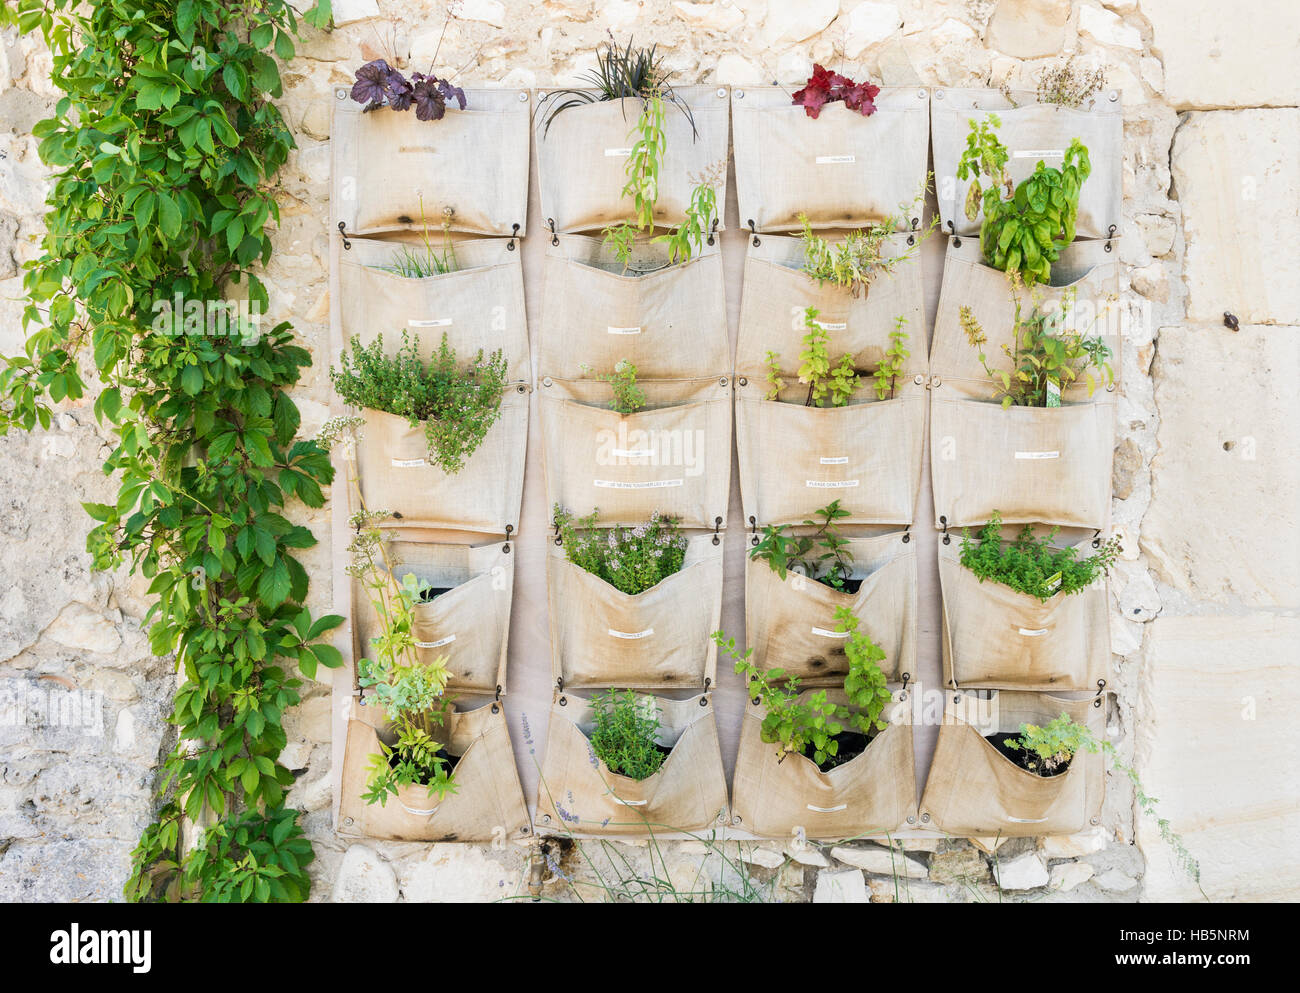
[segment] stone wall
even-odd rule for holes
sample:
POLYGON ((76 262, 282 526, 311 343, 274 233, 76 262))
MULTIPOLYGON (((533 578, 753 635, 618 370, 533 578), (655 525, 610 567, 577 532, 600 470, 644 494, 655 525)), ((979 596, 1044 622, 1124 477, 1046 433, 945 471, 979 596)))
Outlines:
MULTIPOLYGON (((311 33, 286 71, 283 107, 301 145, 282 174, 284 221, 267 275, 272 313, 289 315, 318 360, 297 394, 310 433, 327 410, 329 118, 322 94, 349 80, 359 62, 381 56, 425 67, 441 42, 438 65, 463 68, 464 80, 522 88, 576 83, 606 31, 658 44, 679 81, 744 85, 801 82, 815 59, 894 85, 1033 85, 1036 72, 1069 52, 1108 66, 1109 86, 1123 92, 1126 279, 1150 317, 1125 343, 1114 480, 1114 517, 1127 551, 1112 580, 1118 743, 1202 865, 1204 891, 1214 899, 1274 899, 1300 896, 1300 872, 1286 842, 1298 830, 1296 745, 1286 706, 1300 691, 1293 648, 1300 639, 1299 455, 1296 438, 1300 284, 1294 279, 1300 88, 1289 64, 1300 42, 1297 15, 1283 0, 1246 0, 1228 17, 1208 0, 989 0, 636 2, 632 0, 463 0, 444 34, 445 5, 427 0, 335 0, 337 30, 311 33)), ((0 716, 0 899, 115 899, 127 872, 127 856, 149 814, 157 757, 172 744, 161 721, 172 685, 170 662, 150 658, 138 624, 148 604, 130 577, 89 574, 79 500, 104 500, 112 485, 98 470, 105 443, 86 405, 69 405, 51 431, 0 439, 0 716)), ((840 848, 623 844, 549 845, 536 881, 554 899, 599 895, 601 883, 654 865, 683 892, 756 890, 774 899, 960 901, 1004 897, 1090 901, 1197 897, 1148 822, 1136 817, 1128 784, 1112 775, 1104 825, 1077 837, 1011 841, 992 854, 968 843, 927 840, 840 848)), ((340 842, 330 830, 330 687, 321 684, 290 719, 285 763, 300 775, 292 795, 318 848, 313 899, 499 899, 528 893, 529 848, 340 842)), ((30 128, 52 105, 49 53, 11 33, 0 35, 0 352, 21 346, 19 264, 35 253, 45 190, 30 128)), ((325 544, 308 554, 315 608, 331 603, 327 514, 305 518, 325 544)))

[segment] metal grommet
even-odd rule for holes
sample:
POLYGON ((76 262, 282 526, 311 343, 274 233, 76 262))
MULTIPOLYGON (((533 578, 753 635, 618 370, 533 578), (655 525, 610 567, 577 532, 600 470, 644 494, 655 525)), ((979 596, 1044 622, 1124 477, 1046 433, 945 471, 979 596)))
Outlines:
POLYGON ((347 89, 340 87, 335 90, 335 94, 337 99, 341 100, 346 99, 347 95, 347 89))
POLYGON ((491 706, 491 713, 495 715, 499 713, 499 705, 494 702, 491 706))
POLYGON ((1093 816, 1095 817, 1090 818, 1090 824, 1094 826, 1098 825, 1100 822, 1100 818, 1093 816))
POLYGON ((938 100, 942 100, 944 97, 944 91, 941 89, 939 89, 934 92, 934 99, 938 100))
POLYGON ((742 387, 747 386, 747 377, 742 377, 738 379, 738 384, 742 387))
POLYGON ((1116 388, 1116 384, 1113 382, 1107 383, 1106 390, 1108 392, 1114 392, 1116 388))
POLYGON ((520 91, 518 98, 520 102, 526 102, 529 98, 527 91, 520 91))
POLYGON ((545 377, 543 380, 543 386, 548 388, 552 386, 552 379, 549 377, 545 377))
POLYGON ((912 824, 916 823, 916 816, 908 816, 906 819, 907 823, 912 824))
POLYGON ((923 99, 927 96, 927 91, 923 88, 919 88, 917 92, 918 99, 923 99))
POLYGON ((550 824, 551 819, 549 814, 542 814, 540 819, 543 823, 550 824))
POLYGON ((905 702, 907 699, 907 693, 904 691, 900 691, 898 698, 900 702, 905 702))
POLYGON ((761 703, 761 697, 753 697, 751 703, 755 706, 759 706, 761 703))
POLYGON ((930 819, 930 815, 927 813, 923 813, 921 816, 922 823, 929 823, 930 819))
POLYGON ((728 385, 728 381, 727 377, 720 377, 719 381, 719 385, 724 387, 728 385))
POLYGON ((564 696, 560 696, 558 702, 560 706, 567 706, 567 698, 564 696))
POLYGON ((1112 90, 1108 95, 1108 99, 1112 102, 1118 101, 1119 95, 1118 91, 1112 90))
POLYGON ((732 822, 733 824, 738 825, 742 823, 742 817, 739 815, 733 815, 732 822))
POLYGON ((726 88, 721 86, 717 88, 716 94, 718 98, 725 98, 727 94, 726 88))
POLYGON ((703 709, 708 707, 708 701, 707 697, 702 696, 700 699, 700 705, 703 709))
POLYGON ((745 95, 743 90, 734 90, 733 93, 736 99, 743 99, 744 95, 745 95))
POLYGON ((940 376, 936 375, 931 380, 931 384, 932 388, 939 388, 942 384, 942 380, 940 376))
POLYGON ((961 696, 960 694, 955 694, 953 697, 953 702, 956 703, 960 702, 961 696))
POLYGON ((907 245, 911 246, 915 244, 915 237, 909 234, 907 241, 907 245))
POLYGON ((530 833, 530 828, 528 825, 524 825, 519 828, 519 834, 524 835, 530 833))
POLYGON ((923 375, 918 373, 914 377, 914 383, 917 385, 922 385, 925 380, 923 375))
POLYGON ((354 824, 354 819, 351 817, 347 817, 344 819, 344 823, 346 826, 350 826, 354 824))

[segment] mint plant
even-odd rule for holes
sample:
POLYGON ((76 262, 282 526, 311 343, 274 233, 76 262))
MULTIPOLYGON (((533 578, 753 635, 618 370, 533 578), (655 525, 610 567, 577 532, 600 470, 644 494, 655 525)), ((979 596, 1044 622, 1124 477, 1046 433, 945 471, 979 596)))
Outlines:
POLYGON ((844 591, 852 573, 852 559, 848 540, 842 536, 835 522, 849 515, 837 499, 816 511, 819 520, 805 519, 804 526, 817 529, 811 534, 795 535, 788 533, 788 525, 766 526, 759 542, 750 549, 750 558, 765 562, 783 581, 791 568, 838 591, 844 591))

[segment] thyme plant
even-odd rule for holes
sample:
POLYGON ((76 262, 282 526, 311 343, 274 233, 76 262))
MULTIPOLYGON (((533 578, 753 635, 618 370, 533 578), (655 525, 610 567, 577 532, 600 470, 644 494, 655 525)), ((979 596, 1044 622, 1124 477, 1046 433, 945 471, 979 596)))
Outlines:
POLYGON ((1042 538, 1035 538, 1032 525, 1025 525, 1014 539, 1004 543, 1001 536, 1002 521, 997 512, 972 538, 969 528, 963 530, 959 561, 981 581, 990 580, 1045 602, 1057 594, 1071 595, 1083 591, 1107 573, 1119 555, 1120 547, 1119 537, 1110 537, 1094 554, 1081 559, 1073 547, 1058 549, 1051 547, 1060 529, 1054 528, 1042 538))
POLYGON ((554 508, 554 522, 569 561, 600 578, 625 594, 637 595, 655 586, 664 579, 681 571, 689 539, 679 531, 675 519, 653 512, 647 524, 629 528, 618 527, 601 530, 596 525, 597 511, 584 518, 576 518, 557 504, 554 508))
POLYGON ((621 692, 611 689, 592 698, 592 707, 595 726, 590 738, 593 751, 611 772, 639 781, 650 777, 660 768, 666 756, 656 746, 660 728, 659 711, 652 698, 640 698, 630 690, 621 692))

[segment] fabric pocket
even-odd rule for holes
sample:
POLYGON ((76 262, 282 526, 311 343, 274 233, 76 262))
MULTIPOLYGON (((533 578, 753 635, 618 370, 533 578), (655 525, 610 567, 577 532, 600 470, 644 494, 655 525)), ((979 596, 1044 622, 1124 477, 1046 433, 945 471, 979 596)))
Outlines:
POLYGON ((362 408, 362 437, 356 447, 359 483, 365 506, 372 511, 383 511, 404 526, 443 528, 504 535, 509 527, 518 528, 527 440, 529 400, 526 386, 508 387, 503 395, 499 418, 458 473, 452 475, 428 463, 428 447, 422 426, 412 427, 406 418, 362 408))
MULTIPOLYGON (((1006 273, 984 264, 977 237, 949 238, 929 365, 947 388, 978 399, 991 397, 994 388, 978 357, 979 351, 969 343, 961 324, 961 307, 967 306, 988 340, 981 347, 993 368, 1012 368, 1002 348, 1015 346, 1016 308, 1006 273)), ((1100 335, 1113 352, 1110 365, 1119 376, 1122 316, 1117 305, 1120 264, 1113 252, 1107 252, 1102 242, 1076 242, 1062 250, 1060 259, 1053 266, 1053 285, 1037 285, 1020 291, 1022 319, 1028 318, 1033 309, 1035 295, 1044 314, 1070 305, 1072 315, 1066 322, 1087 335, 1100 335)), ((1066 399, 1086 395, 1086 385, 1081 383, 1064 391, 1066 399)))
POLYGON ((417 121, 413 111, 397 112, 385 107, 369 113, 344 95, 335 101, 331 146, 334 153, 332 207, 348 235, 440 228, 449 214, 451 230, 494 235, 524 234, 526 229, 529 164, 530 106, 512 89, 466 89, 467 110, 451 109, 438 123, 417 121))
MULTIPOLYGON (((1074 594, 1059 593, 1044 602, 990 579, 982 581, 960 562, 960 548, 957 543, 939 546, 938 556, 943 605, 942 648, 945 684, 950 687, 981 688, 1011 687, 1028 690, 1092 691, 1105 686, 1109 678, 1110 653, 1106 584, 1102 581, 1074 594)), ((1080 557, 1091 553, 1090 542, 1078 546, 1080 557)))
POLYGON ((708 693, 682 700, 649 697, 660 710, 659 744, 671 748, 658 771, 640 782, 610 771, 596 755, 588 736, 594 728, 594 715, 589 700, 561 692, 553 705, 539 789, 537 827, 539 832, 584 835, 636 835, 695 830, 727 824, 728 799, 711 698, 708 693))
MULTIPOLYGON (((474 547, 462 544, 441 544, 399 540, 388 543, 393 579, 400 584, 403 576, 413 574, 420 585, 441 591, 432 602, 414 604, 412 632, 416 643, 416 657, 425 664, 442 657, 451 675, 448 688, 491 695, 506 690, 506 662, 513 587, 513 558, 499 543, 474 547)), ((369 654, 372 637, 378 634, 377 619, 372 610, 354 611, 361 654, 369 654)), ((353 602, 363 604, 371 592, 357 584, 353 602)))
POLYGON ((1016 185, 1033 173, 1039 161, 1059 169, 1071 140, 1078 137, 1087 148, 1092 171, 1081 189, 1076 230, 1077 239, 1105 239, 1122 225, 1123 114, 1120 102, 1101 93, 1090 98, 1084 109, 1036 103, 1033 91, 1012 91, 1016 106, 998 90, 979 88, 935 89, 931 112, 935 176, 939 178, 939 203, 943 229, 963 236, 978 235, 983 218, 982 211, 974 221, 967 220, 964 207, 970 182, 957 177, 958 162, 965 149, 970 121, 981 122, 991 111, 1001 119, 997 134, 1010 155, 1005 169, 1016 185))
POLYGON ((789 90, 776 86, 736 89, 732 95, 735 163, 740 224, 762 231, 798 231, 800 213, 806 213, 813 228, 846 228, 881 222, 914 200, 927 176, 929 104, 927 91, 913 87, 882 87, 875 100, 877 111, 867 118, 841 102, 825 105, 817 119, 808 117, 803 106, 792 106, 789 90))
POLYGON ((708 688, 715 676, 716 648, 709 635, 720 627, 723 574, 722 546, 706 534, 690 539, 682 569, 640 594, 629 595, 567 560, 564 548, 551 544, 548 559, 548 592, 552 648, 552 675, 564 689, 607 687, 639 689, 708 688))
POLYGON ((984 525, 996 510, 1006 524, 1037 523, 1102 530, 1109 522, 1114 433, 1114 405, 1110 402, 1074 403, 1055 408, 1013 406, 1003 410, 1000 404, 942 397, 937 386, 932 392, 931 423, 931 461, 936 527, 958 528, 984 525))
MULTIPOLYGON (((767 235, 747 248, 737 350, 736 374, 762 383, 767 373, 767 351, 777 352, 786 371, 797 370, 806 332, 805 311, 810 305, 818 311, 817 321, 829 334, 832 359, 849 352, 860 369, 875 368, 885 356, 897 317, 904 316, 909 356, 904 362, 903 377, 908 380, 927 371, 926 340, 921 258, 919 254, 874 279, 866 291, 855 298, 849 290, 829 283, 820 285, 803 272, 805 252, 801 239, 767 235)), ((887 238, 881 251, 896 257, 906 252, 915 235, 899 234, 887 238)), ((842 239, 828 238, 832 244, 842 239)))
POLYGON ((1042 725, 1065 712, 1074 720, 1087 724, 1099 741, 1104 735, 1104 714, 1091 700, 1069 700, 1044 694, 1003 691, 992 694, 992 700, 981 700, 971 693, 950 694, 920 808, 922 822, 929 827, 955 836, 1032 836, 1076 833, 1099 815, 1104 795, 1104 755, 1079 751, 1066 772, 1046 779, 1019 767, 984 738, 985 734, 1018 732, 1022 723, 1042 725))
MULTIPOLYGON (((553 101, 566 99, 562 94, 550 93, 540 98, 536 116, 539 179, 542 215, 554 233, 574 233, 600 229, 611 223, 633 218, 633 199, 621 195, 627 181, 625 170, 642 108, 641 99, 629 98, 573 106, 559 113, 546 125, 553 101)), ((673 101, 664 100, 664 127, 666 150, 661 161, 654 219, 656 228, 674 226, 683 220, 698 178, 727 159, 728 107, 712 86, 673 87, 677 100, 689 107, 696 130, 673 101)), ((717 204, 726 204, 725 180, 717 192, 717 204)), ((722 214, 716 219, 721 230, 722 214)))
POLYGON ((623 266, 595 237, 563 236, 558 246, 547 246, 540 369, 560 379, 583 378, 587 368, 610 369, 621 359, 635 363, 640 377, 650 380, 684 378, 705 373, 729 375, 731 366, 721 256, 718 245, 705 246, 687 262, 669 266, 665 245, 643 245, 640 257, 646 265, 663 266, 637 275, 623 273, 623 266))
POLYGON ((798 524, 813 516, 817 509, 838 498, 849 515, 840 524, 911 524, 920 482, 925 410, 920 387, 905 387, 912 392, 894 399, 823 408, 760 399, 753 380, 736 390, 737 447, 744 512, 750 525, 798 524))
POLYGON ((599 510, 598 523, 634 524, 646 521, 654 511, 677 519, 681 528, 713 528, 725 525, 729 497, 731 440, 730 381, 723 379, 664 384, 644 383, 650 406, 626 416, 608 408, 609 387, 604 384, 544 380, 541 407, 548 506, 559 505, 580 518, 599 510))
MULTIPOLYGON (((486 355, 500 348, 507 361, 508 381, 530 383, 531 371, 520 254, 498 238, 453 241, 458 270, 441 275, 411 278, 383 270, 392 265, 401 249, 416 244, 409 241, 383 241, 355 238, 350 251, 340 253, 339 278, 340 314, 343 341, 348 344, 355 335, 366 345, 383 334, 386 354, 396 354, 403 330, 418 338, 420 354, 426 362, 437 352, 444 333, 460 359, 469 360, 480 348, 486 355)), ((441 241, 435 243, 435 251, 442 251, 441 241)))
POLYGON ((498 841, 503 837, 528 837, 532 830, 515 763, 504 712, 498 701, 472 710, 454 713, 440 732, 448 754, 456 759, 454 777, 458 791, 440 798, 421 787, 407 787, 381 805, 365 803, 370 755, 379 754, 381 734, 387 734, 384 715, 378 708, 354 705, 347 729, 337 829, 341 835, 410 841, 498 841))
POLYGON ((761 741, 763 705, 750 703, 742 720, 741 738, 734 777, 733 825, 763 837, 789 837, 798 832, 811 839, 834 840, 892 832, 906 827, 907 818, 916 814, 916 792, 912 730, 903 696, 896 693, 893 714, 898 720, 877 735, 860 755, 825 773, 814 762, 802 755, 790 753, 779 759, 776 745, 761 741))
POLYGON ((809 686, 842 685, 849 666, 843 649, 848 634, 836 631, 836 608, 847 607, 860 621, 859 629, 886 652, 882 670, 891 681, 915 675, 917 588, 915 546, 898 533, 848 539, 848 549, 854 561, 852 577, 861 584, 855 593, 841 592, 791 571, 784 580, 764 561, 747 559, 745 577, 746 639, 756 665, 763 670, 779 668, 809 686))

